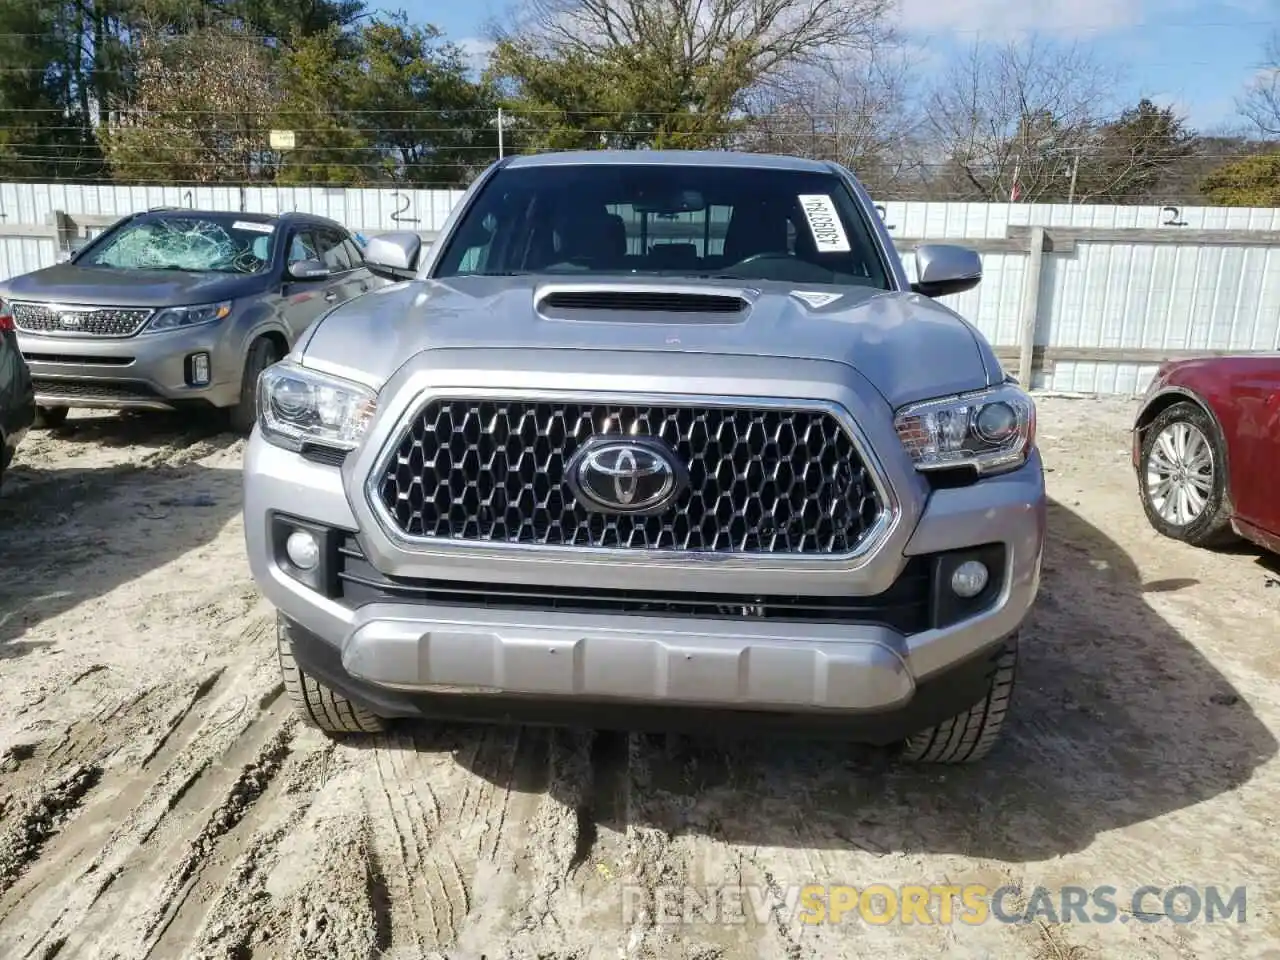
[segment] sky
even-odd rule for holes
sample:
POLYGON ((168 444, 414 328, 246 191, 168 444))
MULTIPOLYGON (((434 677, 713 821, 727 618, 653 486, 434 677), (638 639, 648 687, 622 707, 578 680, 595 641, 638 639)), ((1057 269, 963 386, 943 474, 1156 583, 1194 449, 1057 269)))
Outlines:
MULTIPOLYGON (((1123 65, 1126 74, 1124 100, 1135 103, 1142 95, 1178 110, 1196 129, 1207 133, 1241 125, 1235 106, 1236 99, 1261 67, 1264 40, 1271 29, 1280 27, 1280 0, 898 0, 897 21, 912 43, 927 54, 922 70, 944 62, 948 54, 978 41, 1003 41, 1032 31, 1044 37, 1086 43, 1106 62, 1123 65)), ((451 39, 472 52, 483 50, 486 23, 505 14, 506 0, 371 0, 373 9, 405 12, 413 23, 433 23, 451 39)))

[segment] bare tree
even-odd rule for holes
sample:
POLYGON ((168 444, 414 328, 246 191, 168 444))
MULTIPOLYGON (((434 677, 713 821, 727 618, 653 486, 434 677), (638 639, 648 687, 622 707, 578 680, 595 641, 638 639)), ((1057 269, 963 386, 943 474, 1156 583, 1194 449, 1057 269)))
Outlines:
POLYGON ((913 57, 898 45, 882 44, 863 55, 832 66, 798 69, 754 96, 748 110, 752 118, 738 145, 747 150, 796 154, 838 162, 854 171, 877 197, 900 199, 917 194, 925 177, 920 135, 922 124, 911 81, 917 65, 913 57))
POLYGON ((1249 119, 1266 137, 1280 137, 1280 30, 1270 37, 1265 47, 1263 64, 1238 104, 1241 114, 1249 119))
POLYGON ((867 50, 890 34, 887 18, 897 0, 530 0, 515 30, 498 33, 497 40, 529 39, 546 55, 608 59, 620 50, 652 52, 663 56, 674 78, 706 80, 718 71, 746 89, 768 81, 797 66, 826 64, 852 50, 867 50))
POLYGON ((940 179, 949 195, 983 201, 1033 200, 1068 191, 1072 174, 1111 104, 1111 95, 1121 77, 1119 71, 1101 64, 1082 45, 1057 46, 1034 38, 1025 42, 991 47, 975 44, 966 57, 953 64, 929 99, 928 121, 941 162, 940 179))
POLYGON ((271 110, 277 105, 276 81, 268 52, 259 39, 240 31, 205 28, 175 37, 160 33, 144 35, 138 42, 137 84, 129 98, 114 104, 110 123, 100 136, 108 162, 117 178, 146 181, 211 182, 263 180, 269 172, 263 166, 271 110))

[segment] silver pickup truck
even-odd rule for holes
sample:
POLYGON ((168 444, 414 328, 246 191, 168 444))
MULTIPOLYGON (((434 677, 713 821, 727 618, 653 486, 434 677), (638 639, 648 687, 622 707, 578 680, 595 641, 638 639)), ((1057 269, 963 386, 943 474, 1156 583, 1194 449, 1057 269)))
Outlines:
POLYGON ((1009 708, 1021 628, 1038 591, 1047 505, 1032 400, 1004 371, 984 336, 935 298, 975 287, 982 274, 976 253, 948 245, 917 246, 912 283, 867 193, 848 170, 830 163, 755 154, 642 151, 574 153, 506 158, 473 183, 429 250, 411 233, 375 237, 365 254, 370 269, 399 281, 334 309, 259 378, 258 418, 244 461, 244 521, 251 572, 278 612, 278 644, 285 685, 305 719, 330 733, 379 732, 391 718, 424 716, 650 729, 706 729, 709 723, 796 729, 894 748, 907 760, 962 763, 983 757, 994 745, 1009 708))

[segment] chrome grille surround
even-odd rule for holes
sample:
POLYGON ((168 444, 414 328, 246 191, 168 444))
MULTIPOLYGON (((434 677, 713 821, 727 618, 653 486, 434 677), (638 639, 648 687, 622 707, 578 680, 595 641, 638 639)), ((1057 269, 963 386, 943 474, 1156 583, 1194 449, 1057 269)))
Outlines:
MULTIPOLYGON (((409 405, 385 436, 364 483, 365 499, 384 534, 403 549, 429 552, 461 550, 500 558, 533 554, 620 563, 707 563, 794 568, 839 566, 856 570, 884 542, 897 523, 900 507, 860 429, 845 409, 835 402, 790 398, 513 390, 487 389, 431 390, 409 405), (427 512, 431 530, 405 516, 402 506, 383 489, 389 473, 412 466, 422 480, 428 452, 450 459, 447 445, 424 443, 426 415, 460 405, 491 415, 505 404, 558 409, 559 422, 574 419, 573 441, 601 435, 590 413, 632 414, 631 426, 618 422, 610 436, 657 435, 667 438, 682 457, 688 458, 696 439, 692 431, 713 421, 762 434, 768 429, 783 431, 801 421, 823 434, 815 462, 827 472, 812 470, 802 496, 793 495, 806 482, 803 468, 786 497, 749 492, 726 509, 726 496, 713 489, 722 505, 719 517, 735 529, 698 536, 699 524, 674 516, 625 518, 586 514, 572 500, 561 472, 574 447, 561 443, 559 457, 550 457, 550 437, 557 429, 550 421, 531 438, 535 449, 540 439, 550 459, 528 479, 520 479, 518 495, 541 497, 542 522, 517 522, 514 528, 492 516, 453 514, 465 536, 450 535, 450 518, 427 512), (779 499, 783 516, 792 520, 791 532, 770 531, 768 538, 749 529, 773 505, 770 516, 777 517, 779 499), (660 411, 657 430, 636 412, 643 408, 660 411), (795 518, 811 521, 803 532, 794 530, 795 518), (548 524, 551 506, 559 506, 559 519, 548 524), (567 535, 548 534, 547 527, 558 525, 567 535), (555 484, 546 466, 560 471, 555 484), (842 528, 834 518, 842 515, 847 522, 842 528)), ((459 506, 478 507, 506 502, 493 484, 484 491, 453 471, 459 506)), ((479 438, 472 423, 454 430, 448 423, 460 464, 469 454, 480 455, 479 438)), ((681 498, 676 511, 699 510, 696 501, 712 478, 695 467, 692 486, 681 498)), ((739 444, 737 485, 745 480, 747 470, 766 470, 764 452, 745 456, 739 444)), ((718 516, 703 500, 701 518, 718 516)), ((486 455, 507 456, 491 443, 486 455)), ((775 469, 786 459, 775 455, 769 461, 775 469)), ((721 457, 721 464, 734 463, 733 455, 721 457)))
POLYGON ((22 332, 48 336, 94 338, 126 338, 138 334, 156 311, 150 308, 117 306, 75 305, 26 301, 10 301, 15 327, 22 332))

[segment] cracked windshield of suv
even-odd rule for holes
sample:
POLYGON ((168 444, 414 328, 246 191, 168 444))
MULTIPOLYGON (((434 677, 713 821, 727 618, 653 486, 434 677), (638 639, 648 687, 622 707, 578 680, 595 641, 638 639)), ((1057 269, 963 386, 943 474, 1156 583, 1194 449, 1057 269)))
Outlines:
POLYGON ((869 224, 853 194, 837 175, 817 171, 696 165, 588 164, 501 169, 478 191, 433 274, 438 278, 532 274, 672 276, 813 284, 860 285, 888 290, 886 269, 869 224))
POLYGON ((78 261, 78 265, 119 269, 255 274, 266 270, 272 257, 275 229, 273 223, 226 217, 166 215, 145 217, 118 230, 103 245, 90 247, 78 261))

